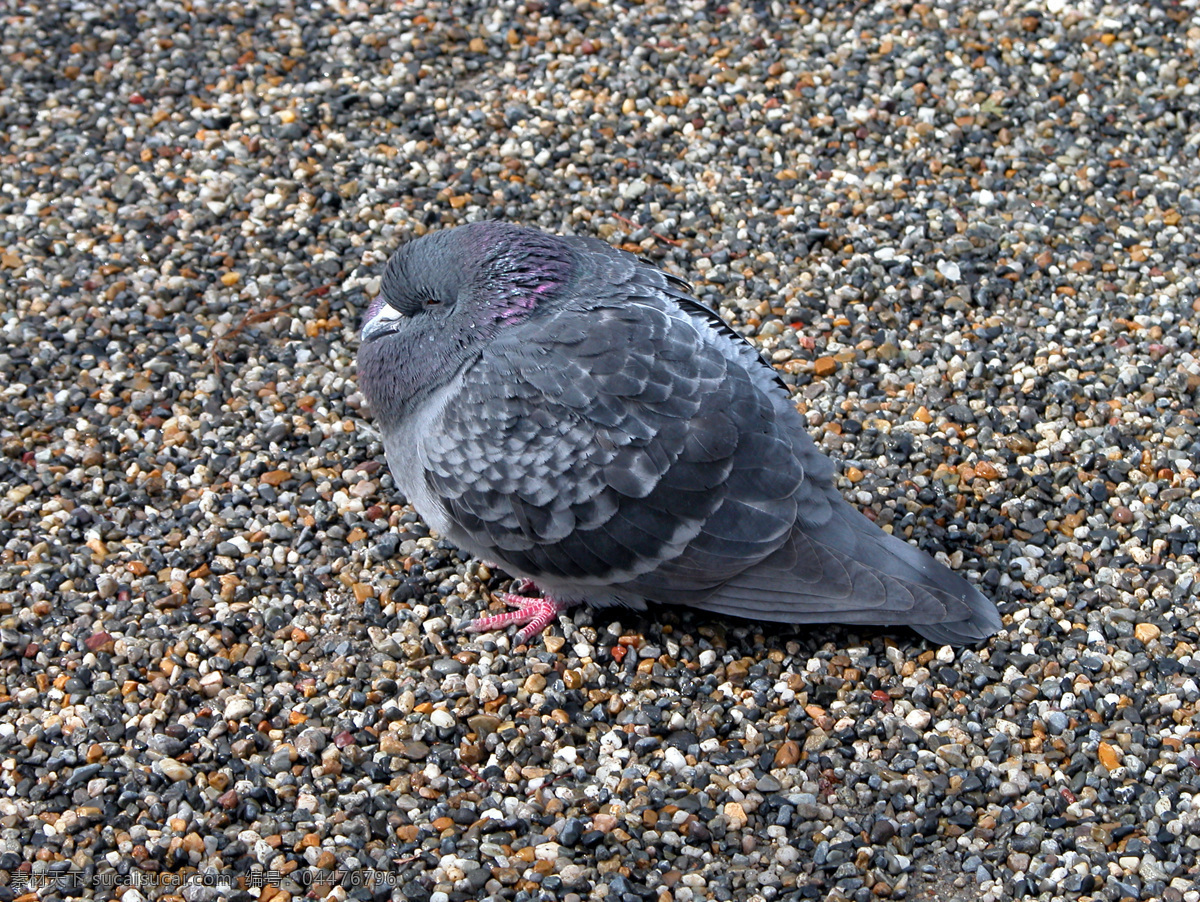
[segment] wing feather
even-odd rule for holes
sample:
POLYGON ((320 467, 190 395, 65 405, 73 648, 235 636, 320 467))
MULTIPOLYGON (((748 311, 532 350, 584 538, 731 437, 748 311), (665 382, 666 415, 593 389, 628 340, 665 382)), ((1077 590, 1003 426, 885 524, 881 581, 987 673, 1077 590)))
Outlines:
POLYGON ((764 558, 782 543, 795 514, 794 491, 804 479, 776 410, 785 404, 769 381, 729 353, 706 321, 682 312, 661 286, 647 285, 639 268, 631 266, 608 283, 614 294, 544 318, 533 317, 493 343, 464 375, 461 403, 450 405, 424 444, 429 483, 460 532, 451 537, 479 555, 503 561, 522 574, 551 583, 578 580, 590 585, 619 585, 636 594, 644 588, 638 580, 674 560, 684 589, 702 584, 706 588, 764 558))

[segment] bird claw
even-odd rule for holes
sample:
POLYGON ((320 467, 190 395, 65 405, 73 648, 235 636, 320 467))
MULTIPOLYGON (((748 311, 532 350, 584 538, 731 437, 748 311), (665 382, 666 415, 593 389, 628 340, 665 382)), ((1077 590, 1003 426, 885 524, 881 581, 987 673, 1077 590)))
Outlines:
POLYGON ((514 581, 513 587, 517 592, 499 594, 497 597, 515 610, 474 620, 465 628, 469 632, 481 632, 497 630, 513 624, 526 624, 517 636, 520 644, 526 644, 545 629, 559 613, 569 607, 569 603, 548 597, 532 597, 517 593, 528 591, 534 585, 528 580, 514 581))

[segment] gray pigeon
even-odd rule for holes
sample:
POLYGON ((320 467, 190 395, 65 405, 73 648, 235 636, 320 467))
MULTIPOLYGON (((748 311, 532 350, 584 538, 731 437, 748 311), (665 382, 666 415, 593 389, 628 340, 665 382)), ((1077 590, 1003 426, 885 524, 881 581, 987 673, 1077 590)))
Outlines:
POLYGON ((980 592, 917 548, 880 530, 836 493, 831 461, 818 451, 772 368, 712 310, 690 296, 686 283, 596 239, 561 237, 507 224, 487 221, 433 233, 400 247, 386 266, 379 295, 367 312, 358 359, 360 384, 382 432, 389 467, 398 487, 430 527, 473 555, 522 578, 517 594, 504 597, 517 610, 474 621, 476 631, 522 622, 521 642, 539 633, 563 608, 576 603, 644 609, 648 601, 785 624, 824 622, 909 626, 936 644, 978 643, 1002 626, 996 608, 980 592), (524 595, 534 585, 543 597, 524 595))

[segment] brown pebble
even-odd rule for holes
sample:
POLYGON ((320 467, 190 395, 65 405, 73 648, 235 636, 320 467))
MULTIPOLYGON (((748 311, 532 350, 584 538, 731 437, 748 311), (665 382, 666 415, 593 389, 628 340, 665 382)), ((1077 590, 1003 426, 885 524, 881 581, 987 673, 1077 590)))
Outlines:
POLYGON ((793 740, 786 740, 780 747, 775 757, 773 766, 777 768, 782 767, 789 767, 794 765, 798 762, 800 755, 799 745, 793 740))
POLYGON ((106 632, 102 631, 91 635, 85 641, 85 645, 89 651, 111 651, 113 646, 114 641, 111 635, 106 632))
POLYGON ((1113 518, 1117 523, 1124 524, 1130 524, 1134 519, 1132 511, 1128 507, 1122 506, 1118 506, 1113 509, 1112 514, 1113 518))
POLYGON ((485 737, 499 729, 502 723, 501 719, 494 715, 482 714, 472 716, 467 719, 468 725, 480 738, 485 737))
POLYGON ((1106 769, 1110 771, 1116 769, 1121 764, 1121 757, 1118 751, 1110 744, 1106 742, 1100 742, 1098 749, 1098 757, 1106 769))
POLYGON ((493 878, 503 886, 511 886, 517 883, 520 878, 520 873, 516 868, 504 867, 493 867, 492 872, 493 878))
POLYGON ((1157 625, 1150 623, 1138 623, 1134 629, 1135 637, 1144 644, 1148 643, 1157 639, 1161 634, 1161 630, 1157 625))
POLYGON ((255 750, 255 742, 251 739, 247 738, 234 741, 231 745, 231 751, 234 756, 241 759, 248 758, 255 750))
POLYGON ((999 476, 999 472, 995 466, 987 461, 979 461, 975 467, 975 474, 977 478, 982 478, 988 480, 994 480, 999 476))
POLYGON ((404 754, 405 748, 405 744, 402 738, 396 732, 388 731, 381 734, 379 741, 379 751, 386 755, 400 755, 404 754))
POLYGON ((525 680, 524 689, 529 692, 534 693, 540 692, 545 689, 547 684, 544 675, 533 673, 525 680))
POLYGON ((819 377, 825 377, 833 374, 837 370, 838 366, 837 361, 832 357, 820 357, 814 363, 814 374, 819 377))
POLYGON ((486 755, 486 749, 482 743, 469 743, 465 742, 459 747, 458 754, 460 762, 467 765, 474 765, 479 763, 486 755))

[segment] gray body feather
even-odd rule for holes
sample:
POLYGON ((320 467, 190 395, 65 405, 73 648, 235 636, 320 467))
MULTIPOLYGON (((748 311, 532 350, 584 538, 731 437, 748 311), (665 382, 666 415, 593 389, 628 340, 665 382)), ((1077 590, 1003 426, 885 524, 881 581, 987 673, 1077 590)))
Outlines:
MULTIPOLYGON (((1001 625, 995 607, 976 590, 924 553, 875 527, 836 493, 831 462, 819 452, 770 367, 713 312, 693 299, 681 282, 597 240, 559 238, 495 223, 458 228, 444 253, 484 257, 480 267, 495 278, 487 298, 473 260, 459 261, 461 279, 473 282, 469 298, 454 301, 474 322, 454 355, 424 377, 387 375, 388 368, 429 368, 420 351, 438 340, 408 329, 424 310, 401 317, 396 331, 369 335, 359 356, 362 384, 383 429, 389 464, 399 487, 431 526, 465 549, 535 583, 557 600, 644 607, 645 600, 782 623, 831 622, 910 626, 937 643, 970 643, 987 637, 1001 625), (507 294, 491 246, 534 245, 521 264, 522 289, 507 294), (417 399, 387 390, 386 380, 422 386, 417 399)), ((397 253, 409 255, 403 273, 384 281, 384 293, 413 292, 418 268, 440 262, 421 258, 419 241, 397 253)))

